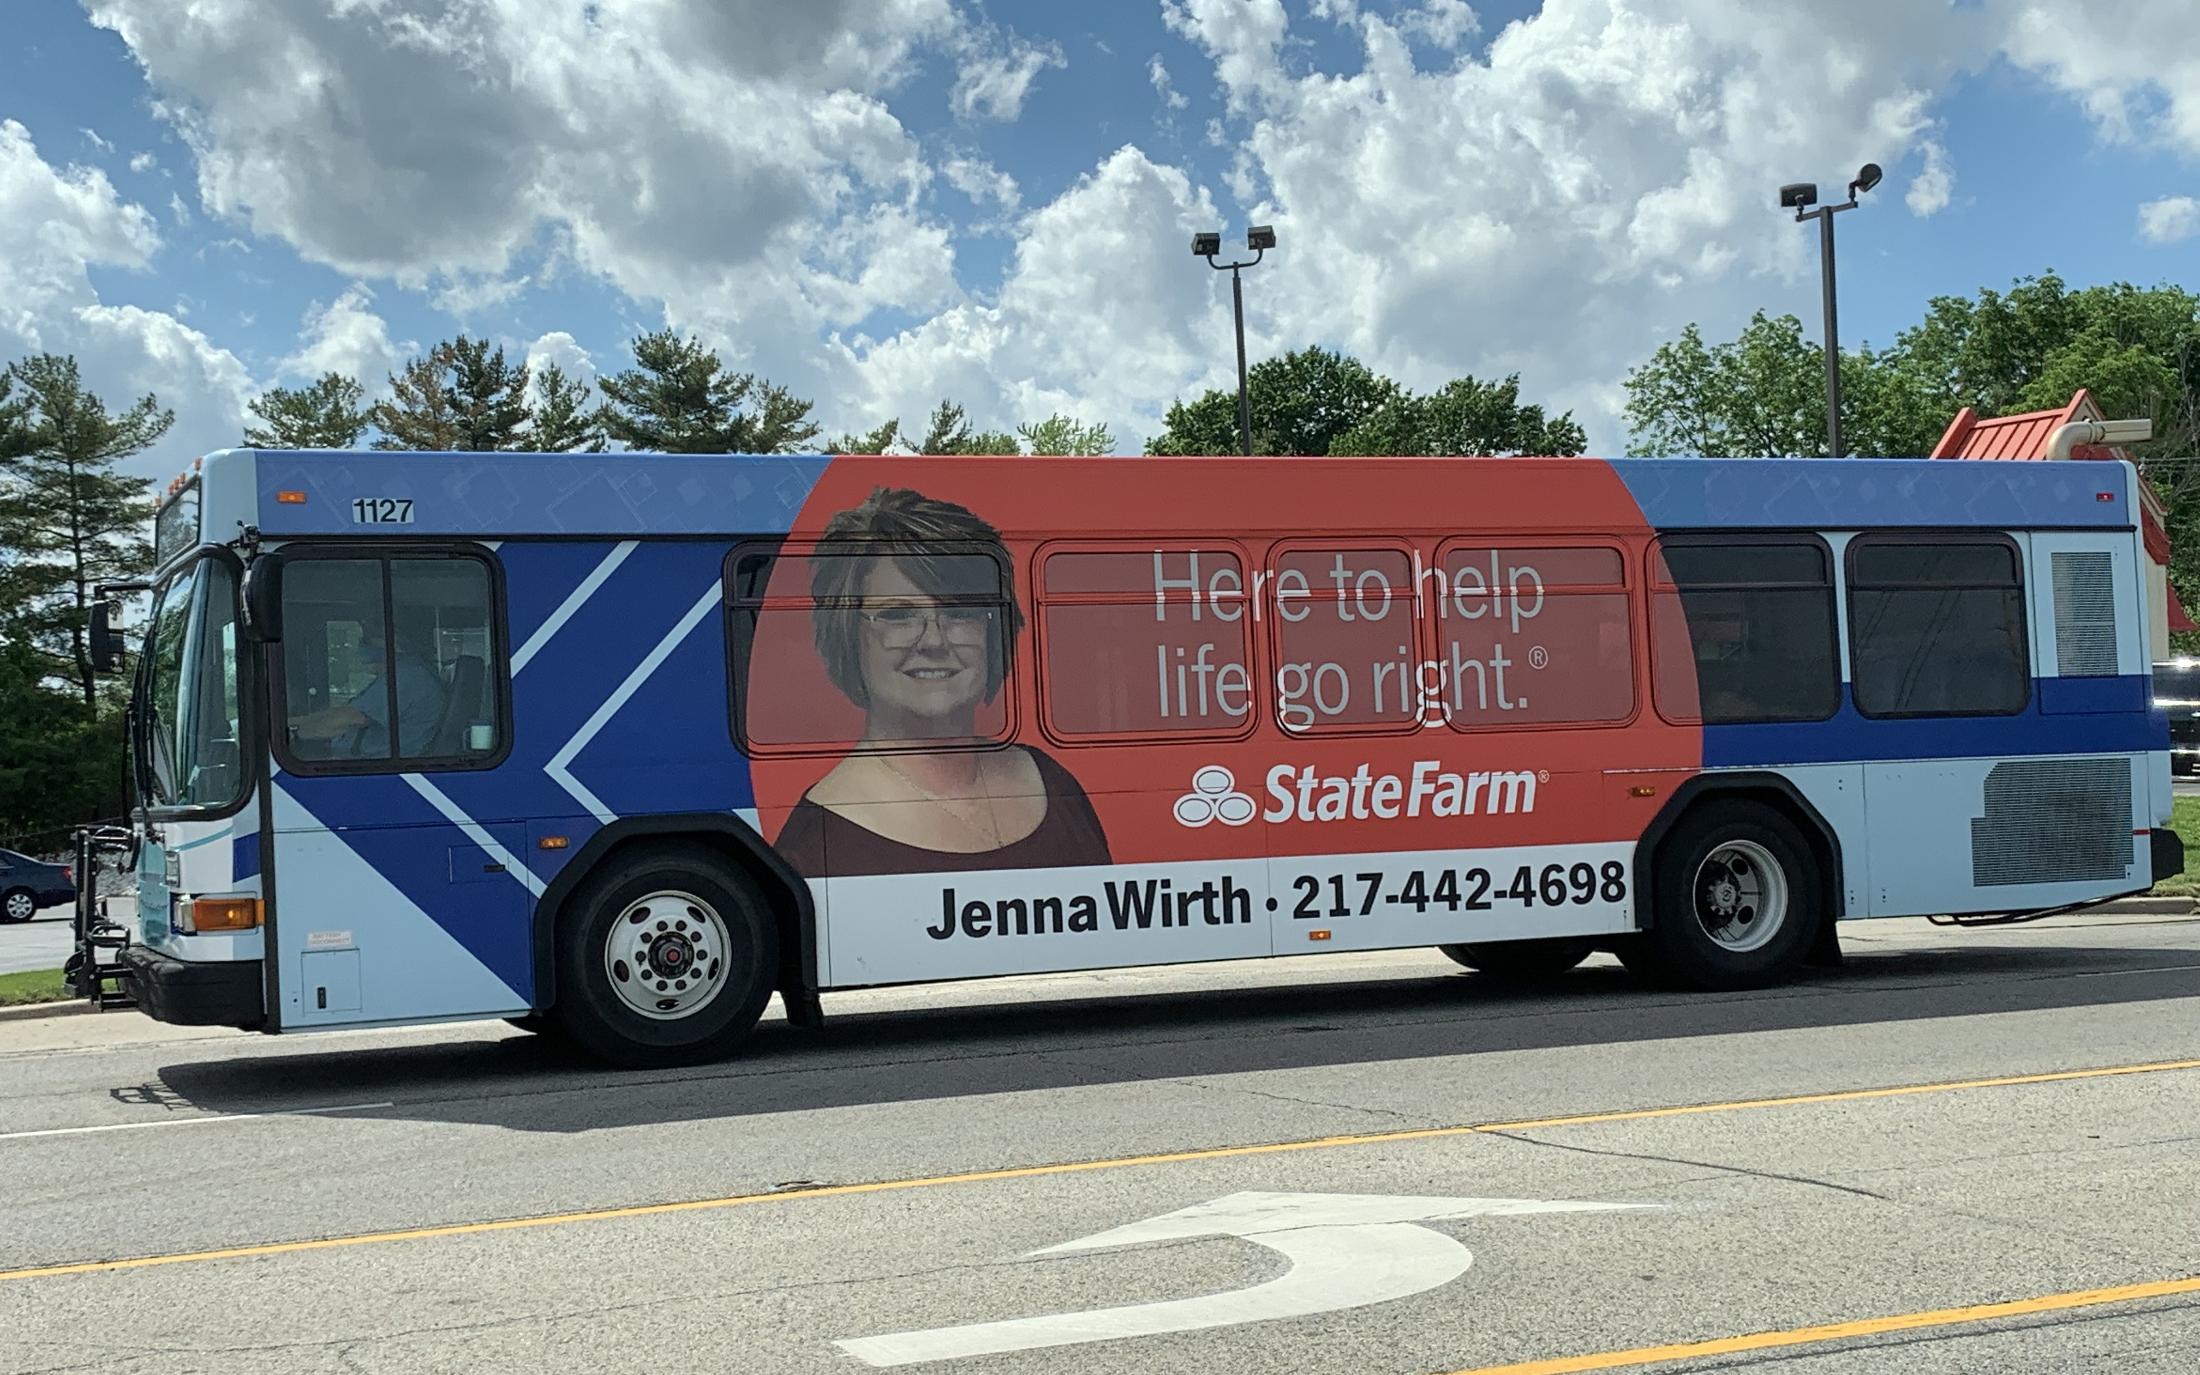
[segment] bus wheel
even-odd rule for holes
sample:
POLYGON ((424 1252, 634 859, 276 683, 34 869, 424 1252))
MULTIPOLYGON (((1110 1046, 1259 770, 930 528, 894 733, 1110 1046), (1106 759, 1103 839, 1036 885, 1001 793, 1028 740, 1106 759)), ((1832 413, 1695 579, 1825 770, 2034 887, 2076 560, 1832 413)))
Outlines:
POLYGON ((1823 917, 1819 867, 1808 845, 1784 817, 1765 807, 1741 801, 1715 801, 1690 812, 1659 847, 1653 884, 1654 926, 1621 942, 1616 949, 1630 970, 1707 991, 1761 987, 1790 977, 1806 958, 1823 917))
POLYGON ((558 1027, 586 1052, 628 1068, 653 1068, 698 1063, 724 1057, 757 1022, 769 998, 777 957, 777 931, 766 905, 742 873, 702 850, 651 850, 613 861, 578 889, 559 912, 557 950, 560 995, 555 1009, 558 1027))
POLYGON ((1494 978, 1510 980, 1533 980, 1554 977, 1576 967, 1596 949, 1596 941, 1585 938, 1551 938, 1444 945, 1437 947, 1443 954, 1464 967, 1494 978))

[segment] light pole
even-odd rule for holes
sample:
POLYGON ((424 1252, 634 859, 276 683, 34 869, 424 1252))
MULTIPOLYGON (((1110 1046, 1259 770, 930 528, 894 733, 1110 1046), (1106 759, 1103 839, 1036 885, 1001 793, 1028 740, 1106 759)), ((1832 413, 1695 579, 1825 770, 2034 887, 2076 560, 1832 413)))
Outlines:
POLYGON ((1882 169, 1875 163, 1865 163, 1849 186, 1847 202, 1813 208, 1819 195, 1814 183, 1796 183, 1783 186, 1780 191, 1780 206, 1795 209, 1797 223, 1816 218, 1820 226, 1829 455, 1833 457, 1844 456, 1840 424, 1839 357, 1837 333, 1834 214, 1858 207, 1858 194, 1872 190, 1882 180, 1882 169))
POLYGON ((1228 263, 1216 262, 1220 247, 1220 232, 1194 233, 1192 244, 1193 255, 1205 258, 1212 268, 1231 272, 1235 322, 1238 386, 1238 413, 1242 452, 1249 457, 1252 452, 1245 344, 1241 270, 1258 264, 1267 250, 1276 246, 1276 235, 1272 226, 1251 226, 1247 233, 1247 247, 1255 252, 1251 259, 1228 263))

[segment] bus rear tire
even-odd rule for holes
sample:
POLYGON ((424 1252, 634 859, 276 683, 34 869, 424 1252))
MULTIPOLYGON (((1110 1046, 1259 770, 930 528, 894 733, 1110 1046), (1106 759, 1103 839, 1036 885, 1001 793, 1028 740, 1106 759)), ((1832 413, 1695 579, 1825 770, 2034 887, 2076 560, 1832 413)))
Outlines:
POLYGON ((1772 985, 1792 977, 1805 961, 1825 919, 1821 869, 1808 843, 1784 815, 1767 807, 1738 799, 1711 801, 1689 812, 1659 846, 1652 880, 1654 926, 1620 942, 1614 949, 1630 970, 1658 981, 1704 990, 1738 990, 1772 985))
POLYGON ((653 849, 614 859, 580 886, 559 911, 557 941, 559 996, 555 1012, 557 1029, 588 1054, 625 1068, 660 1068, 708 1062, 726 1057, 757 1022, 769 999, 777 963, 777 929, 768 906, 745 875, 722 859, 703 849, 653 849))
POLYGON ((1529 981, 1553 978, 1574 968, 1595 951, 1598 942, 1588 938, 1549 938, 1539 939, 1439 945, 1438 950, 1461 966, 1492 978, 1513 981, 1529 981))

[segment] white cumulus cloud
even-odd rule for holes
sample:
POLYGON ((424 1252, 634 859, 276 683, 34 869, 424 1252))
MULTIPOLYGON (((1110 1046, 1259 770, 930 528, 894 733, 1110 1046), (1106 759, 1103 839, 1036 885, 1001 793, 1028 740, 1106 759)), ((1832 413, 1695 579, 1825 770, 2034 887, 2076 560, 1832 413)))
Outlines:
POLYGON ((2141 238, 2150 244, 2165 245, 2177 243, 2200 233, 2200 201, 2189 195, 2161 198, 2141 205, 2138 210, 2138 227, 2141 238))
POLYGON ((1904 198, 1908 208, 1919 217, 1929 217, 1946 208, 1951 201, 1954 183, 1954 175, 1945 148, 1937 141, 1929 139, 1921 142, 1922 167, 1911 179, 1904 198))
POLYGON ((84 167, 58 168, 44 161, 22 123, 0 119, 0 360, 44 351, 77 357, 85 385, 116 409, 149 392, 176 413, 176 423, 164 440, 128 465, 139 472, 174 473, 200 452, 236 441, 250 380, 242 361, 172 314, 103 302, 89 277, 92 267, 144 270, 162 246, 154 218, 143 207, 123 200, 102 172, 84 167))
POLYGON ((388 391, 388 377, 420 349, 414 341, 393 342, 386 321, 371 307, 375 295, 364 283, 354 283, 330 302, 314 302, 304 313, 297 349, 281 361, 281 372, 287 376, 309 381, 331 371, 358 380, 371 396, 388 391))

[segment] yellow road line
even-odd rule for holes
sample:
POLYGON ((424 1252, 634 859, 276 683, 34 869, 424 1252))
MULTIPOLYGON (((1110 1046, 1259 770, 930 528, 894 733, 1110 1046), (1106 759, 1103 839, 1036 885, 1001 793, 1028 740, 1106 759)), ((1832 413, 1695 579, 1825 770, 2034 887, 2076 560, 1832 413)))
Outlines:
POLYGON ((2200 1294, 2200 1277, 2063 1293, 2011 1301, 1934 1310, 1724 1338, 1473 1368, 1453 1375, 1565 1375, 1825 1343, 1902 1332, 1981 1323, 2006 1318, 2060 1312, 2188 1294, 2200 1294))
POLYGON ((2200 1058, 2153 1063, 1542 1118, 1514 1121, 1396 1130, 1017 1167, 601 1209, 119 1259, 73 1263, 0 1271, 0 1282, 284 1254, 731 1208, 793 1200, 828 1198, 1252 1156, 1739 1111, 1852 1102, 1977 1089, 1998 1088, 2200 1069, 2200 1058))

